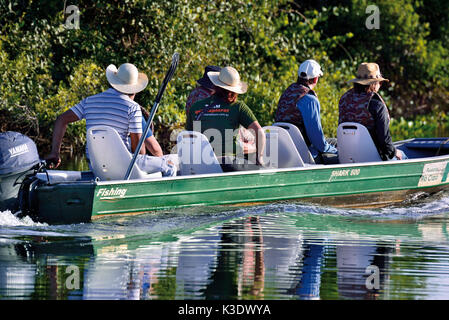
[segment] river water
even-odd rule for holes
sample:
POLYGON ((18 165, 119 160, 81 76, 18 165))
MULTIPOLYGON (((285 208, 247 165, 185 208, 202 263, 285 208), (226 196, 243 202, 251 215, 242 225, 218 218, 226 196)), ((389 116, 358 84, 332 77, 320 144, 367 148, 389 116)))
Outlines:
POLYGON ((310 299, 449 299, 449 193, 442 193, 391 207, 372 210, 339 209, 294 202, 285 202, 247 207, 210 207, 172 210, 127 217, 107 217, 90 223, 67 225, 51 225, 36 223, 27 217, 19 219, 8 211, 0 212, 0 299, 158 299, 276 299, 285 300, 310 299))

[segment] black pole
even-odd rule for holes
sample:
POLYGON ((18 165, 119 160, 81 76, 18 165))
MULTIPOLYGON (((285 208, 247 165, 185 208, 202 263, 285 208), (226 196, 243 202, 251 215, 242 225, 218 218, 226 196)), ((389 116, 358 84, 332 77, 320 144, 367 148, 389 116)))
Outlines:
POLYGON ((134 166, 138 155, 146 136, 148 133, 151 123, 153 120, 163 94, 169 81, 171 80, 177 67, 179 60, 179 53, 174 53, 170 67, 165 77, 159 90, 154 103, 149 117, 145 127, 142 135, 134 152, 133 157, 125 175, 124 180, 129 180, 130 175, 132 170, 134 166))

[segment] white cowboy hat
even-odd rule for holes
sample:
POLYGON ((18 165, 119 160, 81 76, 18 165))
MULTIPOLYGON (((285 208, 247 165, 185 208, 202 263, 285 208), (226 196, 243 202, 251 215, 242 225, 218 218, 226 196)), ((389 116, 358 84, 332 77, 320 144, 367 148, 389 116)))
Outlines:
POLYGON ((234 68, 229 66, 222 68, 220 72, 213 72, 211 71, 207 73, 209 78, 214 85, 225 89, 229 91, 241 94, 245 93, 247 90, 247 84, 241 80, 238 71, 234 68))
POLYGON ((137 93, 145 89, 148 83, 148 77, 143 73, 139 73, 137 68, 132 64, 128 63, 124 63, 117 69, 115 65, 112 64, 107 67, 106 72, 106 76, 109 83, 113 88, 122 93, 128 94, 132 94, 137 93))

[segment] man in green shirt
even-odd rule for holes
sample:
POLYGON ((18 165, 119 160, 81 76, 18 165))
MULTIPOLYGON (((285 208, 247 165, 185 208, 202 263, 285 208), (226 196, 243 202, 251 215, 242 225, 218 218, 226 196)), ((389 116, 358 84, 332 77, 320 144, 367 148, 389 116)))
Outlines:
MULTIPOLYGON (((253 113, 245 103, 241 101, 237 101, 238 94, 244 94, 247 90, 247 84, 241 81, 238 71, 231 67, 225 67, 219 72, 208 72, 208 75, 213 84, 217 87, 216 92, 208 98, 199 101, 192 105, 187 115, 186 130, 202 132, 209 139, 217 157, 235 155, 239 158, 243 157, 243 150, 239 148, 237 143, 238 129, 240 125, 253 131, 256 138, 256 146, 255 163, 259 165, 263 165, 263 153, 265 146, 265 135, 261 127, 253 113)), ((247 156, 251 159, 250 155, 247 156)))

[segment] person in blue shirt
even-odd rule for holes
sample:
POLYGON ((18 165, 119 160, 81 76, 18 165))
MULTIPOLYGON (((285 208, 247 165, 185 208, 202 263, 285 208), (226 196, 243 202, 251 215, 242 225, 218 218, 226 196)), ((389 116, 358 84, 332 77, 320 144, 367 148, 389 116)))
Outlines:
MULTIPOLYGON (((323 132, 320 115, 320 104, 318 98, 312 94, 306 94, 303 98, 298 101, 297 106, 298 109, 301 113, 308 139, 310 142, 309 149, 316 163, 323 163, 327 164, 334 163, 338 163, 337 158, 332 156, 333 155, 338 153, 336 147, 334 146, 335 142, 331 139, 326 139, 323 132)), ((310 86, 315 86, 319 78, 315 78, 315 84, 310 86)))
MULTIPOLYGON (((319 78, 323 73, 320 66, 315 60, 310 59, 303 62, 300 66, 298 72, 297 88, 293 91, 297 92, 296 99, 296 107, 291 111, 297 119, 297 125, 301 132, 316 163, 333 164, 338 163, 338 153, 336 147, 336 139, 326 139, 323 132, 320 115, 320 104, 317 96, 313 89, 317 85, 319 78)), ((284 112, 288 113, 288 107, 284 112)))

